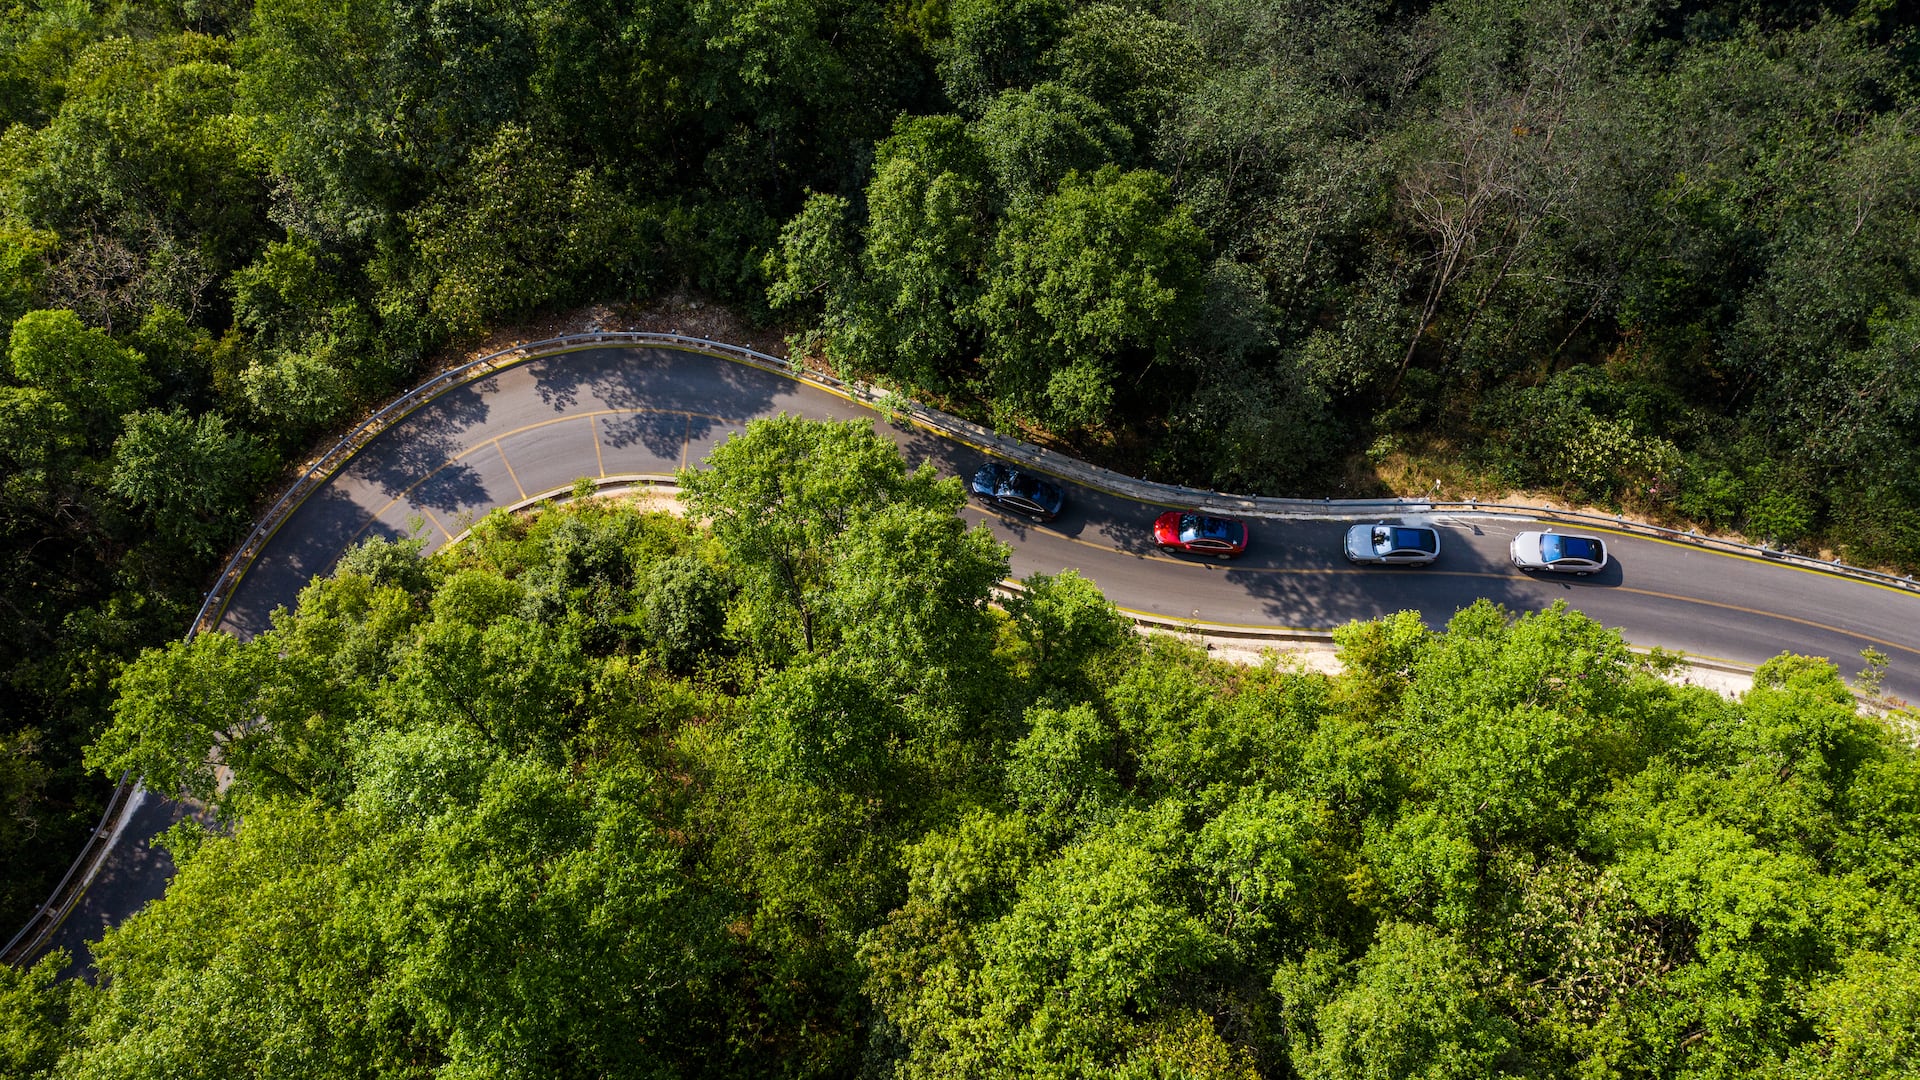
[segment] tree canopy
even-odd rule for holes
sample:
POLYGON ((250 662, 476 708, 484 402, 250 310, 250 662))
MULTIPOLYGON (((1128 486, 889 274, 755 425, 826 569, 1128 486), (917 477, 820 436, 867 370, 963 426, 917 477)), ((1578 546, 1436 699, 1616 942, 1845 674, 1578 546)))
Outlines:
MULTIPOLYGON (((97 817, 108 789, 82 758, 112 722, 115 677, 142 650, 174 639, 265 489, 318 442, 485 334, 578 307, 699 295, 789 339, 808 359, 1153 480, 1271 495, 1375 495, 1444 477, 1464 493, 1519 487, 1865 563, 1920 568, 1920 273, 1919 23, 1913 5, 1877 0, 1321 1, 809 0, 387 2, 23 0, 0 12, 0 723, 10 819, 0 829, 0 926, 41 901, 97 817)), ((644 642, 680 675, 742 625, 797 664, 823 649, 859 649, 862 693, 932 695, 949 730, 973 730, 983 665, 957 648, 984 614, 961 603, 995 562, 981 542, 936 521, 946 495, 916 488, 787 571, 740 562, 730 608, 705 564, 650 564, 645 612, 598 607, 577 645, 644 642), (952 554, 952 576, 889 592, 880 571, 900 549, 952 554), (866 624, 858 605, 902 605, 897 624, 866 624)), ((544 649, 546 607, 524 625, 443 630, 442 651, 544 649)), ((1079 738, 1067 701, 1033 751, 1065 769, 1079 738)), ((507 612, 511 593, 472 579, 447 604, 507 612)), ((550 716, 515 737, 551 739, 550 716)), ((1183 1020, 1154 1038, 1198 1038, 1183 1020)))
POLYGON ((915 473, 870 429, 779 420, 751 424, 697 475, 695 520, 590 499, 523 518, 497 512, 430 560, 406 543, 362 547, 251 643, 214 634, 145 654, 128 668, 95 762, 210 798, 225 820, 166 835, 180 872, 166 895, 100 942, 98 984, 54 980, 58 956, 31 971, 0 971, 0 1052, 13 1075, 56 1077, 410 1076, 1551 1077, 1571 1075, 1833 1077, 1911 1072, 1920 1012, 1920 755, 1858 705, 1829 662, 1782 655, 1735 701, 1666 680, 1613 632, 1561 606, 1517 618, 1483 601, 1434 631, 1409 612, 1340 631, 1342 674, 1222 663, 1180 638, 1141 638, 1083 578, 1033 578, 1001 609, 986 604, 1006 553, 951 514, 949 485, 915 473), (951 614, 930 624, 911 602, 873 599, 909 571, 951 614), (720 619, 694 635, 658 611, 712 603, 720 619), (868 481, 837 486, 818 467, 829 448, 868 481), (921 662, 966 655, 967 671, 924 677, 921 662), (796 594, 816 608, 812 641, 794 629, 796 594), (776 603, 790 631, 767 630, 776 603))

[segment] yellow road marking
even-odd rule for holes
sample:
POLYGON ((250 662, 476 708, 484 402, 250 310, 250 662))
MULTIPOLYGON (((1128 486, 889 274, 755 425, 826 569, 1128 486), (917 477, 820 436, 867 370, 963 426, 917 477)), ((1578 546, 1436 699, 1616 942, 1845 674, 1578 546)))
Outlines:
MULTIPOLYGON (((596 465, 599 477, 604 477, 606 472, 602 455, 602 448, 599 433, 599 416, 589 416, 588 420, 592 430, 592 435, 596 459, 596 465)), ((524 491, 521 498, 525 498, 524 491)))
POLYGON ((452 535, 448 531, 428 509, 424 507, 420 507, 420 512, 434 527, 440 531, 447 540, 451 541, 452 535))
POLYGON ((516 487, 520 498, 524 500, 527 496, 524 488, 518 479, 517 475, 500 444, 496 437, 492 442, 516 487))
POLYGON ((659 409, 607 409, 547 419, 513 429, 461 451, 418 478, 374 512, 368 520, 347 541, 346 548, 350 548, 391 507, 409 496, 411 492, 446 468, 488 445, 525 432, 548 426, 602 416, 647 414, 682 415, 689 418, 698 417, 724 422, 724 418, 681 410, 659 409))
POLYGON ((1807 619, 1744 606, 1624 586, 1615 586, 1615 591, 1717 608, 1785 621, 1834 633, 1842 636, 1865 641, 1920 656, 1920 649, 1807 619))
MULTIPOLYGON (((443 396, 479 385, 508 371, 540 361, 578 352, 613 349, 677 351, 710 359, 723 359, 711 353, 683 346, 610 345, 605 342, 566 347, 524 356, 495 365, 484 374, 442 387, 416 402, 403 414, 397 416, 371 438, 378 438, 443 396)), ((359 455, 357 450, 337 464, 297 500, 263 537, 259 546, 238 573, 235 586, 227 591, 213 615, 213 625, 218 626, 229 607, 239 583, 251 570, 253 564, 282 528, 303 506, 313 493, 331 484, 359 455)), ((809 385, 791 374, 760 363, 751 363, 732 357, 723 357, 729 361, 809 385)), ((607 414, 645 411, 678 412, 683 410, 605 410, 607 414)), ((355 534, 355 538, 371 526, 370 522, 355 534)), ((839 394, 848 401, 854 400, 849 395, 839 394)))

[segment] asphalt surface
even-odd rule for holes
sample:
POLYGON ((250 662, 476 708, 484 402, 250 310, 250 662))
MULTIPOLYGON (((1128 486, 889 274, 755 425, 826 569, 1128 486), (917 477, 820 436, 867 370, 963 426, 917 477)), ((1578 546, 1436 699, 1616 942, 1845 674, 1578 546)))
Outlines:
MULTIPOLYGON (((1354 568, 1341 555, 1341 538, 1354 519, 1253 521, 1249 553, 1234 561, 1162 554, 1150 544, 1150 521, 1164 507, 1070 486, 1065 513, 1047 525, 968 508, 1011 545, 1014 576, 1076 568, 1125 610, 1212 623, 1322 629, 1412 608, 1436 628, 1462 607, 1484 596, 1520 613, 1564 600, 1639 644, 1752 665, 1785 651, 1830 657, 1848 674, 1861 668, 1860 651, 1871 645, 1891 657, 1884 692, 1920 700, 1920 596, 1769 562, 1625 535, 1606 535, 1614 562, 1593 578, 1521 574, 1506 561, 1510 537, 1539 524, 1519 518, 1445 515, 1420 519, 1441 531, 1441 558, 1430 568, 1354 568)), ((752 418, 788 413, 819 419, 863 418, 900 443, 908 458, 965 476, 979 466, 982 452, 918 429, 890 427, 867 409, 820 389, 747 365, 667 349, 600 348, 544 357, 443 394, 379 436, 286 519, 236 590, 219 625, 244 638, 267 628, 274 608, 293 605, 301 588, 354 544, 372 536, 424 535, 430 549, 441 546, 489 510, 587 477, 671 472, 694 464, 752 418)), ((180 812, 157 799, 129 829, 55 942, 83 956, 86 942, 160 893, 173 867, 145 841, 180 812)))

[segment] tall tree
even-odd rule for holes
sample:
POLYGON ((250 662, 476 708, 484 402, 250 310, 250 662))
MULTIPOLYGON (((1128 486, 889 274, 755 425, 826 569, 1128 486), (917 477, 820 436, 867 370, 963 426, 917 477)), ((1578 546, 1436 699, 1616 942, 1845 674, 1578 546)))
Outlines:
POLYGON ((986 288, 972 314, 985 333, 987 376, 996 408, 1070 428, 1097 425, 1111 413, 1119 380, 1172 357, 1175 341, 1196 309, 1207 241, 1187 212, 1172 203, 1168 181, 1158 173, 1105 166, 1090 175, 1068 177, 1051 198, 1011 208, 998 235, 986 288))

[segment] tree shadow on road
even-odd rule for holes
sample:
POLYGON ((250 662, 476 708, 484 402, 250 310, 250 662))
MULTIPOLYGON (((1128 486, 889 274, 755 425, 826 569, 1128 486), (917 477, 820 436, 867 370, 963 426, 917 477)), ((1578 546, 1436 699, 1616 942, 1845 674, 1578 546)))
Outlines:
MULTIPOLYGON (((330 484, 344 480, 369 484, 389 498, 398 497, 418 481, 440 470, 472 445, 468 435, 488 422, 492 411, 487 398, 500 390, 495 377, 451 390, 424 405, 372 439, 330 484)), ((461 472, 441 479, 437 487, 425 497, 417 497, 418 503, 431 509, 453 511, 467 503, 480 486, 470 470, 460 465, 461 472)))
POLYGON ((800 384, 776 374, 742 363, 672 349, 615 347, 562 354, 525 364, 539 398, 558 414, 603 409, 635 414, 672 412, 681 423, 673 433, 671 452, 667 451, 667 432, 650 433, 637 428, 624 433, 624 437, 637 437, 661 457, 676 456, 683 437, 687 443, 701 443, 719 430, 738 426, 743 419, 771 414, 780 398, 800 384))
POLYGON ((220 625, 243 640, 269 628, 271 612, 278 606, 294 606, 300 591, 316 576, 326 574, 350 546, 375 536, 391 540, 405 537, 403 531, 371 518, 370 511, 340 488, 328 486, 312 493, 267 542, 234 590, 220 625))

